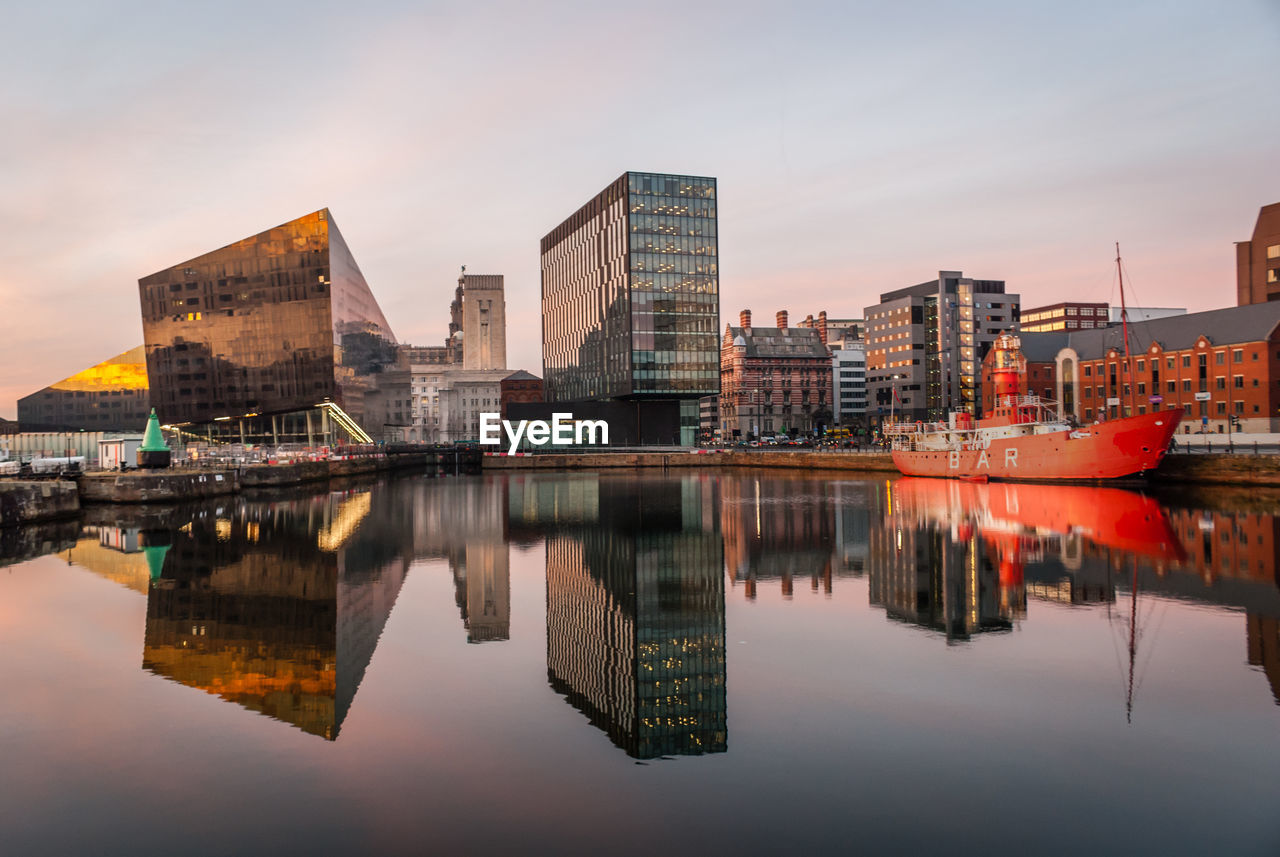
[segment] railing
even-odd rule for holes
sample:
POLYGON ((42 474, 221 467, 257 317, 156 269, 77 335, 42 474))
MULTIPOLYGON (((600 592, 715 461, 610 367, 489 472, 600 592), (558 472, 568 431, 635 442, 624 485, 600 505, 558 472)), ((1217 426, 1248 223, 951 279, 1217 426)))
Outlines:
POLYGON ((334 402, 324 402, 320 407, 326 409, 337 424, 349 434, 355 441, 365 444, 373 444, 373 439, 344 411, 334 402))
POLYGON ((884 427, 883 431, 886 436, 893 435, 904 435, 920 433, 951 430, 949 424, 944 422, 906 422, 890 424, 884 427))
POLYGON ((1263 441, 1239 441, 1225 437, 1216 444, 1212 439, 1199 443, 1178 442, 1176 436, 1168 448, 1167 455, 1220 455, 1224 454, 1257 456, 1266 455, 1280 455, 1280 441, 1275 440, 1263 441))

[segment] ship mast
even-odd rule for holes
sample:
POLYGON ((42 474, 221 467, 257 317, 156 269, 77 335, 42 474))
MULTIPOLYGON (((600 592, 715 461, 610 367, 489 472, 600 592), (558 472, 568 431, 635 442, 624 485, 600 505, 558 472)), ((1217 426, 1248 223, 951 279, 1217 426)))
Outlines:
MULTIPOLYGON (((1121 317, 1122 325, 1122 335, 1124 343, 1124 369, 1122 375, 1127 377, 1130 390, 1129 396, 1122 400, 1121 412, 1120 417, 1124 418, 1123 408, 1127 401, 1130 405, 1130 411, 1134 410, 1131 404, 1132 395, 1135 387, 1130 356, 1130 351, 1127 321, 1127 309, 1123 283, 1123 275, 1120 252, 1118 242, 1116 242, 1116 258, 1119 287, 1122 309, 1121 317)), ((1125 380, 1122 376, 1121 382, 1122 390, 1125 385, 1125 380)))
POLYGON ((1126 722, 1131 724, 1134 696, 1135 667, 1137 648, 1137 612, 1138 570, 1136 555, 1133 559, 1133 572, 1131 592, 1130 631, 1128 643, 1128 678, 1126 694, 1126 722))

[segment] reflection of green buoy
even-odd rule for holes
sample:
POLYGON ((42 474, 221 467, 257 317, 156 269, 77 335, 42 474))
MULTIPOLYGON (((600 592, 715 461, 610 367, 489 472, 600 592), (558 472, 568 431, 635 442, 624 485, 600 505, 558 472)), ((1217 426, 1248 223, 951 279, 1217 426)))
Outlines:
POLYGON ((153 545, 144 547, 142 550, 145 555, 147 563, 149 568, 150 580, 153 581, 160 579, 166 555, 171 546, 166 544, 164 545, 153 545))
POLYGON ((143 437, 142 445, 138 448, 137 455, 138 466, 142 468, 166 468, 170 466, 171 460, 171 452, 164 441, 155 409, 152 408, 143 437))

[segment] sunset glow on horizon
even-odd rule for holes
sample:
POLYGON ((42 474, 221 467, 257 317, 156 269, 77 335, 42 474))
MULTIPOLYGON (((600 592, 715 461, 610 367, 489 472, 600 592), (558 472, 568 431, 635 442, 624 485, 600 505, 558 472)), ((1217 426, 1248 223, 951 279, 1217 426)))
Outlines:
POLYGON ((935 279, 940 269, 1005 281, 1026 307, 1068 300, 1116 302, 1114 242, 1121 242, 1129 304, 1207 310, 1236 304, 1234 242, 1249 239, 1259 207, 1280 201, 1280 117, 1272 70, 1280 32, 1280 7, 1272 0, 1051 5, 984 0, 969 5, 802 2, 785 9, 760 3, 610 5, 475 3, 425 11, 416 4, 175 7, 139 1, 125 11, 91 3, 28 4, 8 12, 0 171, 4 264, 0 266, 0 417, 14 419, 18 399, 142 344, 138 278, 327 206, 400 341, 434 346, 444 342, 459 269, 506 276, 508 366, 541 374, 539 239, 627 169, 717 178, 721 327, 746 307, 769 319, 776 310, 857 318, 883 292, 935 279))

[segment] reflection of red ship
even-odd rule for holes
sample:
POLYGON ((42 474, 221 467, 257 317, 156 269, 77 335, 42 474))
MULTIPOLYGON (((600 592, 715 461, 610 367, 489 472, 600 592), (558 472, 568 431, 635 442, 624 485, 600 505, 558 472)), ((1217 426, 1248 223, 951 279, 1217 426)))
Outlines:
POLYGON ((893 483, 894 502, 904 511, 913 511, 925 517, 958 525, 968 522, 981 528, 985 534, 1008 532, 1029 535, 1057 535, 1078 534, 1099 545, 1157 560, 1180 561, 1186 556, 1159 503, 1141 494, 1116 488, 1079 485, 1022 484, 1008 483, 993 485, 959 481, 939 482, 934 480, 906 478, 893 483))
POLYGON ((1025 363, 1017 336, 1003 335, 995 342, 995 407, 992 417, 976 420, 968 413, 952 413, 949 423, 912 423, 891 425, 885 431, 893 444, 892 456, 895 464, 905 475, 955 477, 970 479, 1081 480, 1116 478, 1144 473, 1159 465, 1182 416, 1181 408, 1103 421, 1077 428, 1058 415, 1053 403, 1038 397, 1018 394, 1025 385, 1025 363))
POLYGON ((1000 587, 1007 600, 1023 589, 1024 555, 1046 536, 1078 535, 1099 546, 1160 562, 1182 562, 1186 555, 1159 503, 1141 494, 1120 489, 1077 485, 985 484, 961 481, 903 478, 892 484, 892 502, 899 513, 952 527, 960 540, 968 540, 976 530, 998 554, 1000 587))

